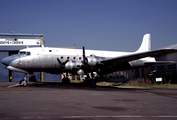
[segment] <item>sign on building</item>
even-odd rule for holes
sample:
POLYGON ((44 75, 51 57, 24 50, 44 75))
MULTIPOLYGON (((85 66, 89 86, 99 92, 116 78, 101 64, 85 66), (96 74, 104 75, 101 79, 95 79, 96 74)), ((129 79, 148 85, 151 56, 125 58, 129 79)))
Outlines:
POLYGON ((24 39, 10 38, 0 38, 0 46, 24 46, 22 45, 27 46, 31 46, 32 45, 37 46, 35 45, 40 46, 41 42, 41 39, 24 39))

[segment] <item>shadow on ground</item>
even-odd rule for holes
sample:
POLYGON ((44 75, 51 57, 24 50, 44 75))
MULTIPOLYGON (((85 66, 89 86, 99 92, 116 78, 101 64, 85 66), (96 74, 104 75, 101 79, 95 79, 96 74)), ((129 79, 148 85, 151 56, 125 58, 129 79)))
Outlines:
MULTIPOLYGON (((139 87, 135 88, 136 87, 130 88, 132 87, 126 88, 122 88, 124 87, 119 88, 119 86, 101 86, 97 85, 96 88, 91 88, 91 86, 87 83, 83 82, 75 83, 73 82, 69 84, 64 84, 60 82, 37 82, 35 83, 29 83, 28 87, 39 87, 52 88, 67 89, 82 89, 97 90, 113 91, 122 90, 142 90, 142 88, 138 88, 139 87)), ((143 88, 145 90, 149 90, 149 88, 143 88)))

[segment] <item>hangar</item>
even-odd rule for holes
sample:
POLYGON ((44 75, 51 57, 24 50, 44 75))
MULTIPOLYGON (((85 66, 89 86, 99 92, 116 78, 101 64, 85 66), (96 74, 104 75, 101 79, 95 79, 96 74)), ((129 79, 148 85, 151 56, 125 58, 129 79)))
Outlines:
MULTIPOLYGON (((39 47, 43 45, 44 45, 43 34, 26 34, 8 33, 0 33, 0 60, 5 57, 15 54, 17 54, 19 50, 28 47, 39 47)), ((23 75, 25 74, 12 71, 5 69, 5 66, 2 64, 0 64, 0 70, 1 68, 0 75, 0 82, 6 82, 19 81, 25 76, 23 75)), ((39 81, 48 81, 52 80, 52 81, 56 80, 60 80, 61 76, 62 75, 54 75, 46 73, 40 72, 34 74, 38 82, 39 81)))

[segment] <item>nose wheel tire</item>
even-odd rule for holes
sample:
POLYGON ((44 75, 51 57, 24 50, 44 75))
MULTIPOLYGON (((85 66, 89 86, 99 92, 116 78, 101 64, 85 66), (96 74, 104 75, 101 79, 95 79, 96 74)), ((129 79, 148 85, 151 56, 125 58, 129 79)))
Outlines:
POLYGON ((28 83, 25 79, 21 79, 23 80, 20 80, 19 85, 25 87, 29 84, 28 83))

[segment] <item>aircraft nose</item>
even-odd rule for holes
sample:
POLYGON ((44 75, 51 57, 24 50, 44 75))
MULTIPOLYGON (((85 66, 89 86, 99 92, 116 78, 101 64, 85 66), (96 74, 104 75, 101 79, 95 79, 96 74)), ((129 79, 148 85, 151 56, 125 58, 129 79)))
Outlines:
POLYGON ((10 61, 9 57, 5 57, 7 58, 4 58, 1 60, 2 64, 6 65, 7 67, 9 65, 11 61, 10 61))

